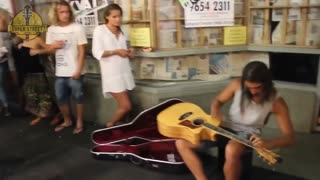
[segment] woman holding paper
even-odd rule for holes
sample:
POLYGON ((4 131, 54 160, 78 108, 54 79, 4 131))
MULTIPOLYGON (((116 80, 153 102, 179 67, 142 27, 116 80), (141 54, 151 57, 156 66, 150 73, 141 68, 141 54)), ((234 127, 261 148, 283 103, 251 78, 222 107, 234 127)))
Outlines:
POLYGON ((126 42, 127 40, 120 28, 123 14, 122 10, 120 6, 116 4, 109 4, 105 10, 104 16, 105 20, 105 24, 96 27, 93 34, 92 51, 95 58, 99 60, 102 78, 102 82, 103 94, 106 98, 110 95, 115 99, 118 105, 117 109, 111 120, 107 121, 106 126, 109 127, 114 126, 116 122, 122 119, 131 109, 131 103, 128 94, 128 90, 132 90, 135 86, 135 84, 131 70, 129 59, 134 56, 134 51, 132 48, 128 49, 126 42))

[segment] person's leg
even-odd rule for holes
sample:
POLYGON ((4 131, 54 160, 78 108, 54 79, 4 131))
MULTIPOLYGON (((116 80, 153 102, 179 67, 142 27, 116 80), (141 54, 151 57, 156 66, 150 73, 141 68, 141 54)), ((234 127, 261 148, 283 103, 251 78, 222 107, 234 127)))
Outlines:
POLYGON ((59 123, 61 119, 62 115, 60 112, 57 112, 54 116, 50 123, 50 125, 55 125, 59 123))
POLYGON ((83 76, 82 76, 78 79, 69 79, 69 85, 72 91, 72 95, 74 99, 76 106, 76 112, 77 116, 76 123, 76 127, 74 131, 72 132, 75 134, 77 134, 83 131, 83 95, 84 97, 83 88, 83 76))
POLYGON ((55 129, 56 132, 60 131, 66 127, 70 127, 72 124, 71 118, 70 115, 69 101, 70 95, 70 90, 68 86, 67 79, 68 78, 61 77, 57 77, 55 83, 55 90, 57 101, 59 105, 59 108, 64 120, 62 124, 58 125, 55 129))
POLYGON ((128 91, 123 91, 125 92, 115 93, 111 93, 111 94, 116 101, 118 106, 117 107, 116 111, 113 116, 111 120, 112 121, 107 122, 106 125, 108 127, 114 126, 116 122, 117 122, 127 114, 131 109, 131 103, 129 98, 128 91))
POLYGON ((37 124, 41 121, 41 117, 38 116, 30 122, 30 125, 33 126, 37 124))
POLYGON ((199 147, 187 141, 182 139, 178 139, 175 144, 180 155, 191 172, 197 180, 207 180, 207 178, 203 170, 202 164, 200 159, 194 151, 194 149, 199 147))
POLYGON ((4 78, 5 80, 5 75, 7 72, 7 63, 0 63, 0 100, 3 106, 4 115, 7 116, 11 115, 10 114, 8 110, 8 103, 6 94, 4 86, 5 85, 4 78))
POLYGON ((224 172, 225 179, 228 180, 237 180, 240 178, 241 172, 241 158, 244 153, 246 149, 247 148, 243 145, 235 141, 231 140, 230 140, 226 146, 225 149, 225 163, 223 168, 224 172))

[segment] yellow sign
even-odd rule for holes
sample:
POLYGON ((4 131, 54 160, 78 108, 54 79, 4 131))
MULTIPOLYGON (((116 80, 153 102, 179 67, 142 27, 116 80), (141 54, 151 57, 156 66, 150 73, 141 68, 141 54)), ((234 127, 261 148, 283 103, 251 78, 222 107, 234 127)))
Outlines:
POLYGON ((245 26, 234 26, 232 27, 224 27, 224 45, 241 45, 246 44, 247 39, 247 35, 246 28, 245 26))
POLYGON ((131 46, 146 47, 151 47, 150 29, 151 28, 131 28, 130 31, 130 44, 131 46))
POLYGON ((29 40, 33 39, 38 36, 43 32, 47 32, 47 26, 43 24, 42 20, 40 16, 40 15, 33 11, 30 5, 26 5, 23 10, 18 13, 13 19, 11 25, 8 26, 8 31, 14 33, 18 36, 23 39, 29 40))

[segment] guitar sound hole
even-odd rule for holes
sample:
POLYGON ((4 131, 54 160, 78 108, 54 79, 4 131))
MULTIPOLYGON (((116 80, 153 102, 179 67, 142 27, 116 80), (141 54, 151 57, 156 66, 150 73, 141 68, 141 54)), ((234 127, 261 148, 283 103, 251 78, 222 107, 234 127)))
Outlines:
POLYGON ((193 122, 193 123, 195 126, 199 126, 203 124, 204 122, 204 120, 202 119, 195 119, 193 122))

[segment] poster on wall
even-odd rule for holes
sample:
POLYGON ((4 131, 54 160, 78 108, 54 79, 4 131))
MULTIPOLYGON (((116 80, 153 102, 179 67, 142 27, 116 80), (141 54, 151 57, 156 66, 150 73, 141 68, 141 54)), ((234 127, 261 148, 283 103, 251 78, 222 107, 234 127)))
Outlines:
POLYGON ((98 16, 98 10, 99 10, 106 7, 109 3, 109 1, 107 0, 69 0, 70 5, 73 9, 76 18, 76 22, 82 24, 85 29, 86 34, 88 38, 92 38, 92 34, 94 30, 95 27, 99 25, 98 16))
POLYGON ((187 28, 202 27, 212 27, 233 26, 234 24, 234 0, 180 0, 180 2, 184 9, 185 23, 185 27, 187 28))

